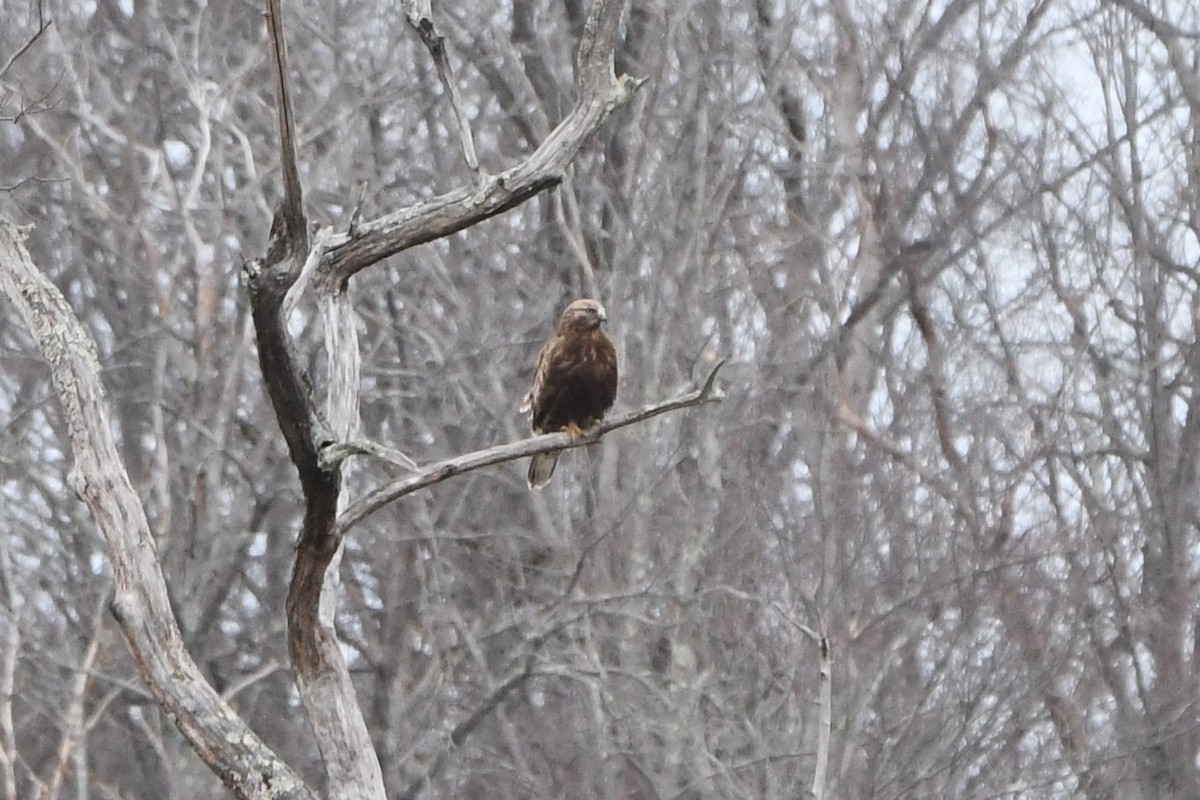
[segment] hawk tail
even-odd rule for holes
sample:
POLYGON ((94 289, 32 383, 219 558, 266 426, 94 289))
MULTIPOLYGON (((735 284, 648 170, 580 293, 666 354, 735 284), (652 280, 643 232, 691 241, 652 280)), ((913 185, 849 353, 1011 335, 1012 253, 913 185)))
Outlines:
POLYGON ((535 454, 531 459, 527 477, 528 486, 532 489, 539 489, 545 486, 552 478, 561 451, 554 451, 545 453, 535 454))

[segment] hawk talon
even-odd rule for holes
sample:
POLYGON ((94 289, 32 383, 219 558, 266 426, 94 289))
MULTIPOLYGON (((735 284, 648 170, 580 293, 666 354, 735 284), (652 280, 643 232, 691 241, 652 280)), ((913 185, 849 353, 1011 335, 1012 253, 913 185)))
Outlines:
POLYGON ((584 434, 584 430, 576 423, 572 421, 567 423, 562 430, 569 434, 572 439, 573 440, 581 438, 584 434))

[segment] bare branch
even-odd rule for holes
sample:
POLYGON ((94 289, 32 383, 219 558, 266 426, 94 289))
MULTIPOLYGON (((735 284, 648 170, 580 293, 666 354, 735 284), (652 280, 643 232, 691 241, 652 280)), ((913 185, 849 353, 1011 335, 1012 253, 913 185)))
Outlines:
POLYGON ((924 376, 931 397, 939 442, 942 452, 952 469, 961 475, 966 475, 966 467, 963 459, 955 447, 950 405, 948 401, 943 347, 930 311, 921 293, 919 271, 910 266, 905 273, 909 310, 925 345, 927 361, 924 376))
POLYGON ((277 661, 270 660, 254 671, 231 682, 222 692, 222 697, 227 700, 231 700, 240 693, 251 686, 280 671, 285 670, 285 666, 277 661))
POLYGON ((142 505, 133 488, 111 433, 112 427, 93 342, 55 286, 33 264, 23 243, 24 233, 6 221, 0 219, 0 288, 16 307, 39 346, 47 362, 68 430, 75 459, 70 482, 88 505, 106 541, 112 565, 115 594, 110 608, 127 640, 141 678, 201 758, 238 798, 316 798, 299 776, 278 758, 211 687, 185 648, 169 602, 155 543, 142 505))
POLYGON ((459 129, 462 149, 467 165, 473 173, 478 173, 479 166, 469 122, 464 106, 446 50, 444 38, 438 31, 433 20, 430 0, 403 0, 402 5, 409 24, 414 28, 433 58, 439 78, 449 97, 459 129))
POLYGON ((614 73, 613 44, 625 3, 608 0, 592 0, 591 5, 577 51, 576 64, 576 83, 585 94, 600 95, 618 83, 632 79, 625 75, 621 81, 616 81, 614 73))
POLYGON ((576 77, 581 96, 575 107, 529 158, 480 184, 459 188, 428 201, 359 224, 356 234, 334 235, 320 265, 334 283, 341 284, 361 270, 395 253, 451 234, 520 205, 533 196, 560 183, 575 154, 616 108, 629 101, 643 81, 626 76, 617 79, 612 76, 613 39, 625 0, 594 0, 580 46, 580 67, 576 77))
POLYGON ((430 743, 432 749, 436 751, 426 772, 414 779, 400 795, 401 800, 415 800, 441 770, 455 747, 459 745, 516 689, 526 682, 533 674, 536 652, 526 656, 522 667, 514 672, 493 689, 474 712, 447 734, 432 729, 428 735, 435 740, 430 743))
POLYGON ((38 0, 38 28, 26 42, 15 51, 0 69, 0 80, 4 79, 11 68, 20 57, 49 29, 53 21, 44 19, 44 11, 42 1, 38 0))
POLYGON ((283 182, 283 196, 272 226, 272 248, 276 245, 277 235, 299 250, 305 248, 307 241, 307 233, 302 201, 302 191, 296 157, 294 115, 287 82, 287 63, 286 44, 283 31, 281 0, 266 0, 266 15, 271 66, 277 101, 277 118, 280 136, 280 159, 283 182))
POLYGON ((828 764, 832 714, 831 660, 831 650, 828 638, 823 631, 819 641, 820 658, 818 672, 820 687, 820 705, 817 748, 811 795, 816 800, 823 800, 825 793, 826 774, 828 764))
POLYGON ((322 463, 332 466, 352 456, 359 455, 367 455, 414 472, 421 470, 417 462, 399 450, 379 443, 367 440, 355 440, 350 442, 332 444, 325 447, 321 453, 322 463))
POLYGON ((1193 114, 1200 114, 1200 79, 1188 57, 1189 48, 1180 43, 1180 39, 1192 40, 1192 48, 1199 34, 1180 29, 1133 0, 1117 0, 1116 4, 1130 13, 1136 20, 1153 34, 1167 50, 1169 60, 1193 114))
POLYGON ((1156 15, 1148 8, 1134 0, 1116 0, 1115 5, 1125 9, 1140 23, 1158 37, 1176 37, 1193 40, 1200 40, 1200 32, 1188 30, 1172 23, 1166 18, 1156 15))
MULTIPOLYGON (((527 161, 497 177, 369 223, 354 221, 351 233, 309 241, 296 160, 294 122, 289 94, 280 0, 267 0, 267 17, 278 109, 284 196, 273 220, 267 256, 247 264, 245 271, 259 347, 260 368, 293 462, 299 472, 306 508, 287 600, 289 647, 297 685, 325 763, 331 793, 348 798, 383 798, 382 774, 334 627, 335 593, 330 590, 343 532, 336 522, 343 481, 341 464, 348 452, 330 449, 330 443, 350 439, 357 424, 358 350, 349 300, 344 291, 348 277, 388 254, 452 233, 514 206, 558 182, 579 147, 616 106, 628 99, 636 82, 610 80, 604 92, 591 83, 576 110, 527 161), (317 412, 313 389, 296 358, 286 324, 289 305, 309 280, 319 291, 331 369, 328 418, 317 412)), ((428 3, 407 3, 408 16, 432 52, 459 116, 468 163, 476 166, 470 135, 441 41, 429 18, 428 3)), ((613 36, 624 2, 606 0, 594 3, 592 15, 601 22, 590 35, 607 31, 605 39, 588 45, 608 55, 610 76, 613 36)))
POLYGON ((593 443, 609 432, 673 411, 721 400, 725 395, 715 383, 716 374, 724 363, 723 359, 716 363, 701 387, 673 399, 646 406, 603 422, 585 436, 575 439, 565 432, 546 434, 476 451, 427 465, 416 473, 376 489, 349 506, 339 518, 338 529, 341 536, 363 519, 396 499, 457 476, 485 467, 555 450, 569 449, 593 443))
POLYGON ((938 476, 925 467, 917 458, 873 429, 867 422, 843 404, 839 404, 835 411, 835 419, 859 435, 866 442, 890 456, 919 478, 947 502, 971 529, 977 531, 980 527, 978 517, 963 497, 938 476))
POLYGON ((352 237, 357 234, 358 226, 360 221, 368 187, 368 183, 364 181, 360 184, 359 191, 352 213, 348 228, 348 234, 352 237))
POLYGON ((5 798, 17 798, 16 766, 18 755, 13 715, 13 705, 17 659, 22 645, 16 586, 12 572, 9 536, 0 536, 0 584, 5 590, 4 604, 0 612, 0 629, 5 631, 2 639, 4 646, 0 650, 0 774, 2 778, 5 798))

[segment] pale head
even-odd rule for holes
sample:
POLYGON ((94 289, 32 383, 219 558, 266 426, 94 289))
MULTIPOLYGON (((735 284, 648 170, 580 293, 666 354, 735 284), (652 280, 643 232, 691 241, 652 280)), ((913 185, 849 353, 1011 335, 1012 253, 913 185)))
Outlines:
POLYGON ((608 319, 603 305, 597 300, 586 298, 576 300, 569 304, 562 314, 559 325, 560 329, 568 327, 579 329, 595 329, 608 319))

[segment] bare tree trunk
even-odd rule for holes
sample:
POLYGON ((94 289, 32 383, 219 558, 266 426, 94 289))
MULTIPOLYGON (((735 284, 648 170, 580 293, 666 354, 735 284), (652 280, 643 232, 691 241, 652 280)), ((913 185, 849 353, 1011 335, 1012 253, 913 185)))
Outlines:
POLYGON ((0 286, 36 339, 49 366, 71 441, 75 460, 71 485, 87 504, 108 545, 114 576, 114 596, 110 607, 128 642, 141 678, 196 751, 238 797, 260 799, 269 797, 314 798, 299 776, 273 754, 207 682, 184 647, 168 598, 155 547, 141 502, 133 490, 111 434, 111 423, 93 343, 59 292, 34 266, 23 244, 24 233, 5 220, 0 220, 0 286))

